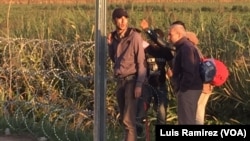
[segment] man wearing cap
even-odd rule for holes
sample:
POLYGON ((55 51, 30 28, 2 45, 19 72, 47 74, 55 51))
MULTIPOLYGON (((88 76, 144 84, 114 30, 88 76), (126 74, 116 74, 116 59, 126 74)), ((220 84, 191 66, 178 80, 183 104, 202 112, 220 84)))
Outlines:
POLYGON ((124 126, 125 130, 125 141, 136 141, 137 139, 136 125, 137 101, 141 95, 142 91, 142 86, 146 76, 146 68, 145 55, 143 47, 143 40, 140 33, 133 28, 128 26, 128 13, 122 8, 116 8, 112 14, 112 20, 114 25, 116 29, 108 35, 107 41, 109 49, 109 56, 113 63, 113 68, 114 76, 117 81, 116 92, 116 96, 119 108, 120 116, 120 120, 124 126))

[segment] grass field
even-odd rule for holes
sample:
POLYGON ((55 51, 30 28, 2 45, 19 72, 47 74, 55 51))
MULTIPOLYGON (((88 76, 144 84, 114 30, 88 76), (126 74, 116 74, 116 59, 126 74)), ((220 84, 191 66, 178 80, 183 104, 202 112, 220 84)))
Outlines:
MULTIPOLYGON (((68 138, 75 139, 83 136, 92 139, 93 118, 92 114, 94 99, 94 84, 93 80, 95 61, 94 55, 95 49, 94 41, 95 27, 95 6, 88 4, 77 5, 41 4, 38 5, 34 4, 14 4, 9 7, 6 5, 0 5, 0 58, 0 85, 0 106, 5 108, 0 108, 0 133, 7 127, 12 127, 19 131, 24 128, 27 131, 37 133, 58 139, 59 138, 68 138), (90 133, 89 136, 82 133, 90 133)), ((227 82, 223 86, 215 88, 214 93, 211 97, 207 107, 206 124, 249 124, 250 110, 250 106, 249 102, 250 92, 249 58, 250 54, 249 49, 250 25, 249 2, 243 5, 239 2, 235 3, 210 3, 206 5, 197 2, 195 3, 139 4, 132 3, 126 4, 108 4, 107 13, 107 32, 112 31, 113 25, 110 16, 114 7, 118 6, 122 6, 126 7, 130 15, 131 26, 139 27, 140 19, 145 18, 149 20, 152 28, 157 27, 167 31, 169 25, 172 21, 180 19, 186 23, 187 29, 195 32, 200 40, 199 46, 205 55, 210 55, 225 62, 228 67, 230 72, 230 76, 227 82)), ((113 129, 108 132, 109 141, 116 141, 121 135, 119 124, 117 118, 117 104, 113 94, 115 86, 114 81, 107 81, 106 104, 108 117, 107 128, 113 129)), ((170 91, 169 98, 169 104, 167 120, 168 124, 176 124, 176 99, 169 86, 170 91)), ((112 80, 112 65, 107 58, 107 80, 112 80)), ((155 120, 155 113, 151 112, 149 118, 152 124, 155 120)), ((52 0, 47 0, 47 2, 52 2, 52 0)), ((30 3, 35 1, 30 0, 30 3)))
MULTIPOLYGON (((130 0, 107 0, 108 3, 132 3, 130 2, 137 3, 184 3, 182 2, 189 3, 219 3, 217 2, 224 3, 234 3, 245 2, 249 2, 249 0, 138 0, 134 1, 130 0)), ((94 0, 1 0, 0 4, 1 3, 7 4, 11 2, 11 3, 16 4, 72 4, 79 3, 77 4, 84 3, 93 3, 96 1, 94 0)))

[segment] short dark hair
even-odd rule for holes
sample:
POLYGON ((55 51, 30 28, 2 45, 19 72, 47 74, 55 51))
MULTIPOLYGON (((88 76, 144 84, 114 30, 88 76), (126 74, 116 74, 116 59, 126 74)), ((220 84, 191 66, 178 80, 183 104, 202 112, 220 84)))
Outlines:
POLYGON ((176 21, 172 22, 171 25, 176 25, 174 24, 178 25, 182 25, 186 31, 185 23, 179 20, 176 21))

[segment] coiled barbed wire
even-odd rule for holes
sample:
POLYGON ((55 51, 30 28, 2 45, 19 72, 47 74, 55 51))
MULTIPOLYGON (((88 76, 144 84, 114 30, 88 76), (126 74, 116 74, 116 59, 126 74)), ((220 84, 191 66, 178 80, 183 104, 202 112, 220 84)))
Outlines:
MULTIPOLYGON (((70 141, 69 135, 71 131, 76 131, 75 135, 78 136, 79 131, 83 131, 86 127, 85 126, 89 121, 93 122, 93 111, 84 106, 78 106, 74 104, 65 107, 71 103, 71 96, 65 96, 68 92, 64 90, 69 90, 68 84, 73 83, 80 83, 79 87, 85 87, 85 91, 93 88, 88 88, 88 81, 93 80, 93 74, 90 73, 94 68, 92 64, 94 63, 93 58, 89 58, 89 56, 93 56, 94 50, 94 43, 89 41, 85 42, 80 42, 69 44, 62 43, 56 40, 25 39, 21 38, 6 38, 0 37, 0 50, 2 59, 0 62, 1 67, 0 72, 1 95, 0 104, 2 108, 0 110, 8 126, 13 130, 18 130, 24 125, 27 131, 34 135, 34 127, 41 127, 42 132, 47 138, 51 138, 51 130, 46 127, 49 123, 57 141, 65 140, 70 141), (74 55, 84 58, 89 71, 87 72, 81 69, 76 69, 81 67, 74 62, 74 55), (51 93, 58 90, 58 94, 61 101, 57 102, 51 103, 51 93), (13 93, 13 97, 8 97, 6 94, 9 88, 13 93), (61 135, 58 130, 64 128, 64 136, 61 135), (38 59, 38 67, 31 66, 35 62, 36 63, 38 59), (78 121, 77 125, 75 122, 76 118, 78 121), (31 60, 33 56, 36 60, 31 60), (43 86, 47 90, 42 90, 43 86), (27 62, 23 61, 28 58, 27 62), (62 54, 66 52, 70 54, 62 54), (45 59, 45 63, 41 61, 45 59), (14 58, 17 61, 13 61, 14 58), (50 61, 46 61, 47 58, 50 61), (30 60, 31 64, 28 64, 30 60), (25 91, 26 88, 29 91, 25 91)), ((73 99, 77 100, 77 95, 73 99)))
MULTIPOLYGON (((94 79, 94 57, 94 42, 78 42, 70 44, 66 44, 56 40, 25 39, 21 38, 4 38, 0 37, 0 47, 3 47, 1 55, 3 59, 0 63, 1 66, 0 71, 0 83, 4 92, 0 91, 3 96, 9 88, 15 93, 14 97, 10 99, 6 97, 0 99, 0 105, 1 105, 5 121, 12 130, 18 130, 23 123, 27 131, 34 135, 35 135, 34 128, 39 126, 46 138, 51 138, 51 132, 58 141, 66 140, 71 141, 69 134, 74 130, 76 139, 79 135, 79 131, 83 131, 92 125, 93 125, 93 108, 84 105, 76 107, 77 104, 81 104, 81 98, 77 93, 81 92, 86 93, 85 100, 89 103, 94 100, 93 93, 93 88, 92 83, 94 79), (61 102, 56 102, 52 101, 50 96, 54 91, 58 91, 61 102), (38 65, 39 69, 23 61, 23 57, 30 57, 31 61, 34 65, 38 65), (31 98, 24 98, 23 94, 28 96, 27 92, 22 90, 24 86, 31 90, 29 96, 31 98), (12 52, 16 60, 21 62, 15 62, 15 64, 7 65, 13 61, 9 57, 12 52), (38 57, 39 63, 35 64, 31 57, 38 57), (61 129, 64 129, 64 135, 59 134, 61 129), (74 56, 78 56, 80 60, 76 61, 74 56), (12 80, 12 86, 10 87, 8 81, 12 80), (39 92, 43 87, 47 89, 39 92), (11 79, 9 73, 13 74, 11 79), (76 104, 70 104, 71 102, 75 102, 76 104), (49 124, 51 129, 47 129, 49 124), (81 83, 81 86, 76 86, 81 83), (73 82, 75 85, 71 86, 73 82), (73 95, 68 96, 69 93, 73 95)), ((108 83, 113 83, 114 79, 112 75, 106 78, 108 83)), ((151 87, 154 93, 159 93, 152 86, 151 87)), ((108 117, 109 120, 116 121, 112 119, 118 117, 108 117)))

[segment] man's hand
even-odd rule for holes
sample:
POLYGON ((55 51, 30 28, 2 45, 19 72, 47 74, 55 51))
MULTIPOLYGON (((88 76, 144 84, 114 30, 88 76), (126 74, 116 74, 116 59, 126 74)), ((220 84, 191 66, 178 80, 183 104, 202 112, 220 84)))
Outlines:
POLYGON ((203 88, 202 92, 206 94, 212 94, 214 86, 208 83, 209 84, 203 84, 203 88))
POLYGON ((140 25, 142 29, 146 29, 150 27, 149 26, 148 22, 144 19, 142 20, 140 25))
POLYGON ((141 95, 142 91, 142 87, 135 87, 135 98, 139 98, 141 95))
POLYGON ((107 36, 107 43, 109 46, 112 42, 112 33, 109 33, 107 36))
POLYGON ((166 78, 170 79, 173 75, 173 73, 171 69, 172 68, 168 68, 166 71, 166 78))

